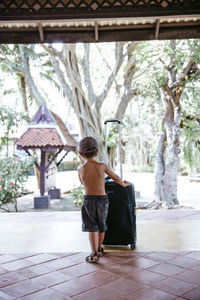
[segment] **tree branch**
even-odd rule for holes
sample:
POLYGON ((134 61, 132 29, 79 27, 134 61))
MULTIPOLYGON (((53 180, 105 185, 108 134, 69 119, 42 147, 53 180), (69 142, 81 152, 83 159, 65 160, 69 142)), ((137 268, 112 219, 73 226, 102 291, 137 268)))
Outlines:
POLYGON ((61 85, 65 96, 67 97, 71 104, 72 104, 72 91, 69 85, 66 81, 65 79, 65 75, 62 71, 59 65, 59 63, 57 59, 56 60, 55 56, 51 56, 51 62, 56 74, 59 81, 61 85))
POLYGON ((120 68, 123 62, 124 55, 123 54, 123 43, 116 43, 115 54, 116 52, 115 58, 116 56, 116 62, 114 68, 107 81, 103 91, 102 92, 97 98, 97 101, 98 109, 100 109, 109 91, 116 76, 119 71, 120 68))
POLYGON ((197 66, 196 62, 195 62, 191 59, 188 63, 186 67, 185 67, 183 71, 179 76, 178 78, 178 82, 182 82, 181 81, 185 80, 186 75, 187 76, 189 77, 191 70, 197 71, 196 70, 198 69, 197 66))
POLYGON ((84 44, 84 56, 82 60, 80 60, 80 63, 82 67, 84 76, 84 81, 87 88, 89 101, 92 105, 94 102, 95 96, 93 86, 91 81, 90 70, 90 63, 89 59, 90 49, 90 44, 84 44))
POLYGON ((30 71, 29 61, 28 57, 25 52, 24 45, 19 45, 19 48, 22 61, 22 68, 24 76, 26 80, 27 85, 28 85, 31 92, 35 100, 37 105, 40 106, 44 103, 44 101, 39 92, 36 86, 30 71))
POLYGON ((46 46, 43 44, 41 44, 41 45, 46 52, 51 56, 60 57, 58 58, 62 60, 63 59, 62 52, 61 52, 57 50, 53 47, 51 45, 47 46, 46 46))

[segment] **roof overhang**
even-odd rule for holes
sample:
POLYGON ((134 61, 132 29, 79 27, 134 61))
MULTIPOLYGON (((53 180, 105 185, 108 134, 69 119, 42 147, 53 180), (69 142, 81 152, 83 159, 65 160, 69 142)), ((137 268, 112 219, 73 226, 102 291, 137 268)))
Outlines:
POLYGON ((0 5, 0 43, 23 43, 64 42, 68 43, 81 42, 100 42, 117 41, 140 40, 167 39, 196 38, 200 38, 200 0, 89 0, 40 0, 36 1, 28 0, 18 0, 14 1, 6 0, 1 0, 0 5))

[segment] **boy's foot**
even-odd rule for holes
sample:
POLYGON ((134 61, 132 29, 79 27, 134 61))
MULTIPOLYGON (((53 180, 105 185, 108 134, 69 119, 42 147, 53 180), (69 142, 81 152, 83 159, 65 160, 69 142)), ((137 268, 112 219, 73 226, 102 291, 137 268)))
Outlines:
POLYGON ((98 249, 98 256, 101 257, 105 254, 104 251, 103 247, 99 248, 98 249))
POLYGON ((99 257, 96 251, 93 255, 92 253, 84 259, 86 260, 86 261, 90 263, 96 263, 98 261, 99 257))

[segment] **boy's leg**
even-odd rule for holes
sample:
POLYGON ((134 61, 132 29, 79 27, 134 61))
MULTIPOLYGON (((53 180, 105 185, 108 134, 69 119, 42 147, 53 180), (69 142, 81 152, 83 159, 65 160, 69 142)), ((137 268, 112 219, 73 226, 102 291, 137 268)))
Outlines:
POLYGON ((98 247, 98 241, 99 243, 98 236, 98 232, 89 232, 89 240, 91 249, 93 254, 97 251, 98 247))
POLYGON ((106 232, 99 232, 98 235, 98 249, 101 248, 102 248, 102 244, 104 239, 105 233, 106 232))

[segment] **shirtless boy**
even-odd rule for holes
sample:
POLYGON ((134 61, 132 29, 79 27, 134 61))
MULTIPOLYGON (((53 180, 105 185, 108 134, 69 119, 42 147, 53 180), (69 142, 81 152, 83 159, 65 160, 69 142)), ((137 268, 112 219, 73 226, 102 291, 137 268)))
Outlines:
POLYGON ((103 249, 102 245, 104 238, 105 232, 107 229, 106 221, 108 210, 108 198, 105 191, 105 173, 112 179, 117 183, 123 187, 125 187, 131 183, 126 181, 122 181, 119 176, 112 171, 106 164, 97 162, 95 159, 98 153, 98 144, 96 140, 92 137, 85 137, 79 142, 78 149, 79 153, 84 160, 84 164, 79 167, 78 170, 79 179, 84 186, 85 194, 81 212, 82 214, 82 231, 86 231, 89 232, 89 239, 91 250, 91 254, 86 257, 86 261, 92 263, 97 262, 99 258, 103 255, 103 249))

